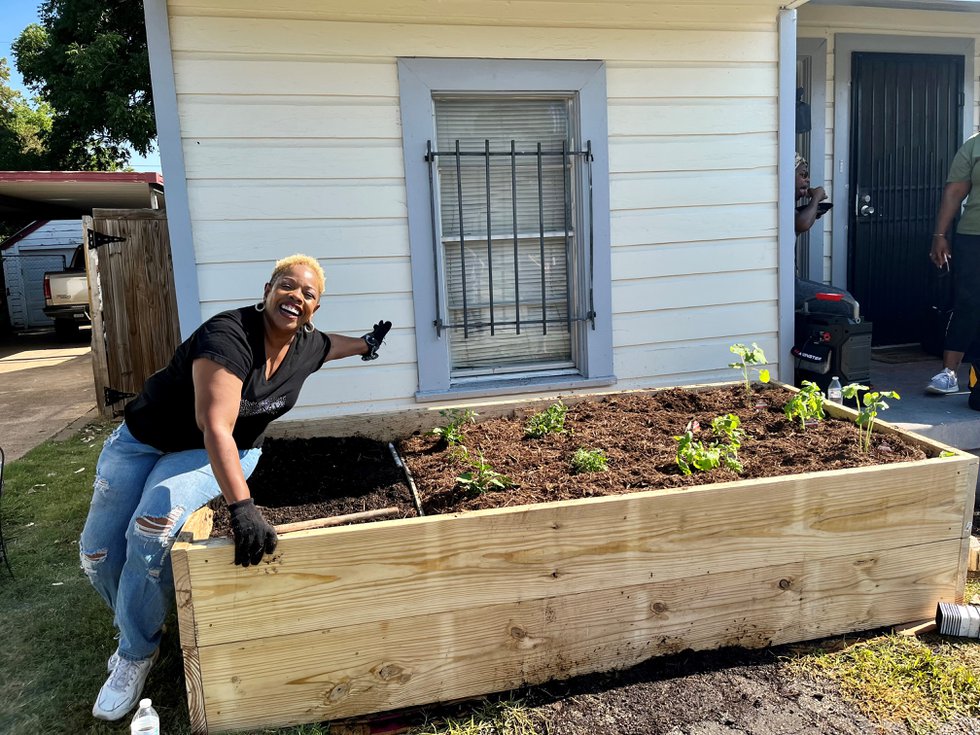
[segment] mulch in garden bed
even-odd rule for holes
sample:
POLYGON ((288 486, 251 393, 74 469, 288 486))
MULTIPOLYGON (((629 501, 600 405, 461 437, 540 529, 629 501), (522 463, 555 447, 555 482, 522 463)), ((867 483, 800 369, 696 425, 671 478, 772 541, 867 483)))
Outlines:
MULTIPOLYGON (((464 444, 471 457, 480 456, 513 484, 479 494, 460 486, 456 478, 471 468, 458 447, 451 447, 432 433, 418 433, 398 443, 399 450, 413 474, 426 515, 632 492, 925 459, 926 452, 899 436, 874 435, 869 454, 860 450, 854 421, 829 418, 804 430, 784 416, 783 407, 793 394, 779 385, 755 385, 750 396, 741 385, 694 390, 680 388, 619 394, 586 400, 568 406, 564 432, 532 440, 523 431, 531 410, 464 426, 464 444), (711 419, 729 413, 737 414, 745 434, 738 454, 744 470, 740 473, 724 468, 684 476, 676 463, 676 439, 693 420, 701 427, 695 438, 711 441, 711 419), (608 458, 606 471, 573 475, 569 461, 577 448, 602 449, 608 458)), ((417 515, 402 470, 396 466, 386 444, 368 439, 351 438, 269 439, 248 486, 269 522, 279 524, 397 506, 399 518, 417 515)), ((229 535, 228 515, 223 502, 216 502, 214 535, 229 535)))

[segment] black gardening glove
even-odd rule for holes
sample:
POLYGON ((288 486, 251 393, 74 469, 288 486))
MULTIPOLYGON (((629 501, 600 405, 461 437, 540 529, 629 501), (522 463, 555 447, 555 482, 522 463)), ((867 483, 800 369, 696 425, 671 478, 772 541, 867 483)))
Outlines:
POLYGON ((364 335, 363 338, 368 346, 368 351, 362 355, 362 360, 367 361, 376 359, 378 355, 377 353, 392 325, 391 321, 379 321, 374 327, 372 332, 364 335))
POLYGON ((264 554, 272 554, 278 544, 275 529, 265 520, 260 510, 255 506, 252 497, 227 505, 231 515, 231 524, 234 537, 235 549, 234 564, 246 567, 259 564, 264 554))

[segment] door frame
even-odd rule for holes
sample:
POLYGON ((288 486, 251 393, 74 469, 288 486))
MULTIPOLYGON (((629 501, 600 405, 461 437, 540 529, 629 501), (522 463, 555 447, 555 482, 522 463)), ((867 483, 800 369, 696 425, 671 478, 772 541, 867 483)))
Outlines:
POLYGON ((940 37, 898 36, 867 34, 837 34, 835 38, 834 58, 835 78, 833 162, 834 168, 832 200, 835 204, 832 232, 831 285, 847 289, 848 247, 848 228, 851 202, 850 191, 850 147, 852 70, 851 60, 853 52, 912 54, 922 53, 964 57, 964 98, 962 126, 964 139, 975 132, 974 56, 975 39, 971 37, 940 37))
MULTIPOLYGON (((826 118, 826 100, 827 38, 797 38, 797 57, 809 57, 811 61, 811 85, 810 93, 811 115, 810 159, 811 175, 820 186, 825 181, 826 169, 826 143, 827 139, 826 118)), ((826 220, 831 218, 823 217, 816 221, 811 229, 808 254, 808 271, 801 276, 813 281, 823 281, 824 275, 823 261, 824 257, 826 220)))

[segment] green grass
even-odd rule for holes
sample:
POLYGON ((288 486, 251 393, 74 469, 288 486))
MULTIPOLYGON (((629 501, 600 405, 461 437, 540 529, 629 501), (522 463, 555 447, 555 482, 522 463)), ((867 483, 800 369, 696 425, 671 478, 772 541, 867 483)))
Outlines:
POLYGON ((874 723, 903 723, 909 732, 917 735, 935 732, 942 724, 959 716, 980 717, 980 642, 968 639, 945 638, 935 635, 916 637, 885 635, 849 643, 838 639, 840 650, 820 651, 800 656, 789 663, 790 671, 805 675, 822 674, 835 681, 844 696, 849 699, 874 723))
POLYGON ((548 732, 548 721, 540 712, 528 707, 521 699, 496 702, 484 701, 470 714, 446 718, 439 721, 409 730, 409 735, 537 735, 548 732))

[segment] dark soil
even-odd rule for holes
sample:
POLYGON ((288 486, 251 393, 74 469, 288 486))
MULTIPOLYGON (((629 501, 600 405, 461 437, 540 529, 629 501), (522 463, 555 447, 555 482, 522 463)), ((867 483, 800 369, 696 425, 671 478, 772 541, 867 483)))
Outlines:
MULTIPOLYGON (((829 681, 793 674, 783 661, 822 646, 831 651, 842 644, 841 639, 829 639, 823 643, 756 650, 729 649, 701 652, 684 652, 673 656, 655 658, 627 670, 584 676, 487 698, 491 702, 501 699, 519 700, 535 721, 538 735, 911 735, 901 723, 873 723, 829 681)), ((477 707, 473 701, 457 705, 427 708, 422 712, 396 714, 383 723, 373 722, 367 730, 350 729, 350 733, 382 733, 391 728, 417 725, 419 721, 438 722, 448 717, 468 717, 477 707)), ((932 735, 979 735, 980 718, 962 718, 938 727, 932 735)))
POLYGON ((870 454, 859 450, 857 429, 854 422, 829 418, 804 430, 786 418, 782 409, 792 394, 783 387, 757 385, 749 398, 741 385, 704 390, 669 389, 650 393, 622 394, 570 405, 565 419, 565 432, 536 439, 524 437, 524 426, 531 412, 481 422, 465 428, 465 444, 472 456, 480 451, 496 472, 505 474, 514 486, 477 495, 460 487, 455 478, 471 468, 459 452, 431 434, 418 434, 400 443, 400 452, 413 473, 425 514, 453 512, 702 484, 925 459, 925 451, 897 436, 873 436, 870 454), (675 462, 677 443, 674 438, 693 420, 701 427, 695 438, 710 442, 712 418, 735 412, 745 433, 738 455, 745 469, 740 473, 724 468, 684 476, 675 462), (573 475, 569 461, 577 448, 602 449, 609 459, 606 472, 573 475))
MULTIPOLYGON (((458 489, 455 478, 471 467, 433 434, 415 434, 398 445, 413 474, 426 514, 467 510, 922 459, 926 453, 898 437, 875 436, 870 454, 860 453, 854 423, 830 418, 804 430, 786 419, 781 409, 791 394, 776 386, 758 386, 750 399, 737 387, 695 391, 677 389, 588 400, 568 407, 565 433, 525 439, 524 426, 530 411, 465 427, 465 444, 472 453, 481 451, 496 471, 508 475, 514 486, 477 495, 458 489), (729 411, 739 415, 745 434, 739 456, 745 468, 741 475, 724 468, 685 477, 675 465, 676 436, 696 420, 702 440, 710 440, 710 420, 729 411), (570 473, 570 455, 580 447, 604 449, 609 471, 584 475, 570 473)), ((906 735, 905 726, 872 724, 829 683, 807 680, 788 671, 780 661, 799 647, 785 646, 755 651, 729 649, 659 657, 624 671, 584 676, 506 695, 521 698, 538 719, 542 735, 906 735)), ((274 524, 396 506, 399 518, 416 514, 402 471, 396 466, 386 444, 359 438, 268 440, 249 486, 264 514, 274 524)), ((348 730, 338 725, 337 732, 386 733, 459 712, 473 712, 473 701, 458 705, 371 718, 348 730)), ((938 735, 980 735, 980 721, 975 719, 944 725, 938 735)), ((215 535, 228 533, 227 511, 218 503, 215 535)))
MULTIPOLYGON (((269 522, 275 525, 317 518, 323 518, 391 507, 400 509, 389 518, 399 518, 417 515, 403 472, 396 465, 386 444, 358 437, 349 438, 267 439, 259 462, 248 482, 251 494, 269 522)), ((220 498, 210 506, 215 510, 212 536, 230 536, 230 518, 224 502, 220 498)))
MULTIPOLYGON (((509 487, 478 494, 460 487, 455 478, 471 468, 457 447, 450 447, 433 434, 417 434, 399 443, 399 450, 415 479, 424 513, 428 515, 684 486, 923 459, 927 454, 898 436, 874 435, 870 453, 861 453, 854 422, 828 418, 804 430, 782 414, 791 392, 777 386, 755 386, 751 397, 737 386, 701 390, 671 389, 649 393, 634 393, 583 401, 568 407, 564 432, 533 439, 523 436, 530 410, 465 427, 465 445, 473 458, 481 452, 488 463, 512 483, 509 487), (674 438, 693 420, 700 428, 695 438, 711 441, 711 419, 730 412, 738 415, 745 434, 738 454, 744 468, 740 473, 724 468, 684 476, 675 462, 677 444, 674 438), (575 475, 570 468, 571 455, 579 448, 602 449, 608 458, 607 471, 575 475)), ((397 518, 417 515, 401 469, 397 468, 386 444, 361 438, 267 439, 258 467, 248 482, 253 496, 270 523, 278 524, 398 506, 397 518)), ((222 502, 215 503, 215 536, 230 534, 228 515, 222 502)))

